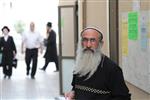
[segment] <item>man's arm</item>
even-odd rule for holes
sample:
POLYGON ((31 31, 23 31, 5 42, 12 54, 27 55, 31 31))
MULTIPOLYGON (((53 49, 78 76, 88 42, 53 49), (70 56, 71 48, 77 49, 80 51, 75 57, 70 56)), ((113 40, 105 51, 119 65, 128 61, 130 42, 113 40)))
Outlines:
POLYGON ((42 41, 40 44, 40 52, 42 55, 43 52, 43 50, 44 46, 43 48, 44 45, 42 41))
POLYGON ((15 43, 13 37, 11 37, 12 42, 12 46, 13 52, 14 57, 16 57, 17 51, 15 43))
POLYGON ((116 68, 115 66, 111 73, 110 83, 110 87, 112 96, 112 99, 110 100, 131 100, 131 94, 129 92, 128 88, 125 83, 122 71, 120 67, 116 66, 116 68))
POLYGON ((44 39, 40 34, 41 33, 38 33, 39 35, 38 39, 39 39, 40 46, 39 47, 41 55, 43 53, 44 45, 44 39))
POLYGON ((22 41, 21 46, 21 52, 23 55, 24 51, 24 41, 22 41))

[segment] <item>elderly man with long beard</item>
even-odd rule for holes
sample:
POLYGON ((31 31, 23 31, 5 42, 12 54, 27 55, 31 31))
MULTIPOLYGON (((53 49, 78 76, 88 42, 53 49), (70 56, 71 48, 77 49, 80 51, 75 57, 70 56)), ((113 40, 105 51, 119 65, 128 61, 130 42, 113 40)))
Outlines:
POLYGON ((92 27, 87 27, 89 28, 85 28, 81 33, 81 42, 79 42, 76 61, 73 73, 73 78, 72 85, 73 87, 71 92, 65 93, 65 98, 68 100, 115 100, 131 100, 131 95, 129 92, 128 88, 125 83, 122 71, 120 67, 106 56, 102 53, 101 49, 103 44, 103 36, 101 32, 97 29, 92 27))

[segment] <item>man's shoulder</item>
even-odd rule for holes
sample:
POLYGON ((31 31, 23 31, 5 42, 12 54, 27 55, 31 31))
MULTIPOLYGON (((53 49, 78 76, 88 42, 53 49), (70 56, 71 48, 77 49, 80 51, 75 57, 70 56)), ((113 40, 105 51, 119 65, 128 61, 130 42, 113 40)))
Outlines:
POLYGON ((56 34, 56 33, 52 28, 51 33, 56 34))
POLYGON ((115 63, 112 59, 105 55, 103 55, 103 56, 105 63, 112 64, 113 65, 117 65, 117 63, 115 63))
POLYGON ((2 42, 4 40, 4 36, 1 36, 0 39, 2 42))
POLYGON ((9 35, 8 38, 13 39, 13 36, 9 35))
POLYGON ((103 60, 104 58, 104 67, 108 68, 109 69, 120 69, 120 66, 115 62, 107 56, 105 54, 103 60))

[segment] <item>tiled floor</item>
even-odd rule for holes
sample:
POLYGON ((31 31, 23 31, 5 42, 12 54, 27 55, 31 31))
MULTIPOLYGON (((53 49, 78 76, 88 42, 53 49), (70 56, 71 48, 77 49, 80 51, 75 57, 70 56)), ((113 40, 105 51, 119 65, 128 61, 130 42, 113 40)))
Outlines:
POLYGON ((0 68, 0 100, 55 100, 52 98, 60 96, 59 95, 59 72, 53 72, 55 69, 55 65, 54 63, 50 63, 46 71, 46 73, 38 69, 43 66, 44 62, 42 57, 39 61, 37 71, 35 78, 35 80, 31 79, 30 76, 26 76, 26 67, 24 61, 19 61, 18 63, 18 67, 17 69, 13 69, 13 74, 10 80, 8 79, 4 79, 3 76, 2 72, 2 68, 0 68))
MULTIPOLYGON (((35 80, 33 80, 28 76, 27 78, 26 73, 26 67, 24 61, 20 60, 18 63, 18 68, 13 70, 13 75, 11 79, 3 79, 2 68, 0 68, 0 100, 64 100, 63 98, 61 99, 53 99, 56 97, 62 98, 59 95, 59 72, 53 72, 55 69, 55 65, 54 63, 50 63, 46 71, 46 73, 38 69, 43 66, 44 63, 43 58, 40 58, 39 61, 35 80)), ((132 100, 150 100, 150 94, 144 92, 139 89, 128 83, 127 84, 128 86, 132 95, 132 100)))
POLYGON ((127 82, 127 85, 129 89, 131 94, 133 94, 131 96, 131 100, 150 100, 150 94, 147 93, 138 88, 127 82))

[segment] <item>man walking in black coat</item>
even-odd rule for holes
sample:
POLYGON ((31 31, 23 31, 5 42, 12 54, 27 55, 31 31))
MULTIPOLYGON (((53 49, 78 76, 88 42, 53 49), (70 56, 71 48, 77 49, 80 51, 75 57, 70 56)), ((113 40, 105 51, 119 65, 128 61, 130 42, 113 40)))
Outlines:
POLYGON ((15 58, 17 51, 13 37, 9 35, 10 29, 9 30, 8 26, 4 26, 1 30, 2 30, 3 36, 1 38, 0 45, 0 49, 2 52, 2 64, 3 68, 4 78, 8 77, 9 80, 11 78, 13 69, 12 66, 13 59, 15 58))
POLYGON ((56 39, 56 34, 54 30, 52 28, 52 24, 53 23, 49 22, 47 24, 47 40, 46 47, 46 51, 44 55, 45 61, 45 66, 44 64, 43 68, 39 68, 44 71, 45 71, 50 61, 51 62, 55 62, 56 67, 56 71, 59 71, 58 60, 57 52, 56 39))

